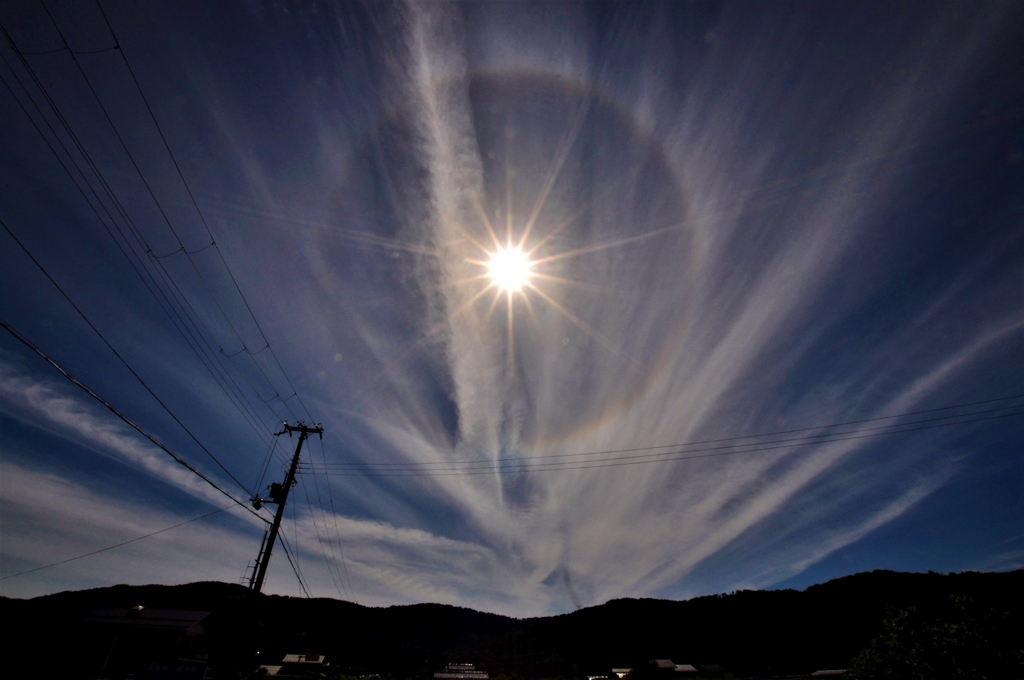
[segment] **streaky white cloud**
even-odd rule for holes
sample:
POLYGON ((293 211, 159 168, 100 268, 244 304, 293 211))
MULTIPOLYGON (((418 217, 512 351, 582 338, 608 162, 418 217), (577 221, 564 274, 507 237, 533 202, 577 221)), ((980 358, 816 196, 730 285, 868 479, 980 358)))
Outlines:
MULTIPOLYGON (((34 470, 5 460, 0 466, 0 500, 3 533, 1 575, 5 576, 83 555, 172 526, 190 518, 154 508, 152 504, 119 494, 115 487, 96 485, 91 488, 51 471, 34 470)), ((9 597, 31 597, 61 590, 108 586, 113 584, 184 583, 200 580, 238 581, 247 555, 259 546, 243 522, 220 519, 216 515, 127 545, 29 574, 0 581, 0 589, 9 597)), ((237 510, 226 511, 239 516, 246 514, 237 510)), ((193 513, 198 517, 209 508, 193 513)), ((4 459, 11 453, 5 446, 4 459)))
MULTIPOLYGON (((307 514, 297 527, 286 521, 284 532, 307 558, 323 560, 317 544, 323 536, 346 556, 357 600, 368 605, 415 601, 463 602, 468 594, 477 592, 482 608, 499 608, 509 603, 503 584, 508 576, 496 554, 478 543, 454 540, 416 529, 396 527, 384 522, 307 514), (312 523, 321 522, 321 537, 312 523)), ((152 507, 138 498, 113 496, 109 489, 90 488, 59 470, 44 471, 28 469, 13 462, 17 457, 9 448, 2 455, 3 575, 66 559, 165 528, 186 519, 152 507)), ((206 580, 238 581, 246 564, 250 563, 259 544, 255 533, 241 524, 209 528, 206 520, 198 529, 190 525, 77 562, 4 582, 10 596, 29 597, 61 588, 86 588, 122 583, 172 583, 206 580)), ((0 389, 8 414, 127 464, 216 507, 231 502, 189 472, 164 459, 166 455, 127 430, 125 426, 50 383, 22 374, 9 364, 0 364, 0 389)), ((280 546, 273 556, 266 591, 288 594, 302 594, 280 546)), ((315 595, 330 592, 330 581, 321 564, 304 561, 299 564, 320 577, 312 583, 315 595)), ((233 505, 231 512, 251 524, 250 516, 233 505)), ((301 503, 301 498, 293 495, 292 504, 301 503)))
POLYGON ((202 500, 218 505, 229 499, 196 475, 179 464, 114 417, 78 397, 70 395, 66 388, 59 388, 51 381, 38 379, 21 372, 12 365, 0 362, 0 394, 10 414, 32 425, 45 428, 55 434, 69 439, 102 455, 109 456, 202 500))
MULTIPOLYGON (((487 175, 501 172, 490 159, 480 111, 467 96, 473 84, 459 18, 449 6, 417 3, 409 12, 407 31, 409 114, 420 128, 419 159, 429 178, 426 193, 431 219, 423 231, 440 252, 436 267, 420 270, 424 289, 437 289, 460 438, 455 448, 423 431, 423 446, 396 447, 411 461, 499 460, 511 448, 518 456, 545 453, 533 441, 559 441, 561 453, 623 449, 647 443, 683 442, 715 432, 772 430, 771 422, 826 423, 841 421, 860 400, 857 393, 900 351, 899 324, 880 346, 857 348, 863 363, 828 388, 831 396, 787 411, 780 398, 794 366, 821 351, 821 337, 848 319, 875 289, 871 274, 885 275, 885 260, 857 274, 849 268, 887 206, 909 180, 897 167, 868 171, 874 161, 920 143, 968 70, 994 24, 981 19, 937 71, 932 56, 947 49, 938 37, 951 28, 942 16, 907 49, 915 66, 908 82, 847 114, 848 129, 859 130, 857 145, 846 139, 766 140, 753 158, 744 127, 757 122, 760 112, 696 87, 681 115, 663 121, 655 105, 641 128, 664 138, 665 179, 641 178, 625 159, 611 157, 602 172, 614 177, 615 191, 583 193, 571 169, 562 169, 560 151, 580 134, 557 117, 548 120, 556 131, 516 127, 516 184, 546 195, 549 173, 556 172, 556 200, 590 206, 590 234, 633 235, 631 220, 646 202, 667 205, 662 224, 686 224, 686 236, 659 241, 656 247, 615 249, 608 257, 589 260, 589 276, 620 285, 615 295, 589 296, 561 290, 561 303, 613 348, 583 338, 561 346, 556 342, 579 331, 534 296, 534 324, 516 334, 516 378, 502 370, 508 343, 485 304, 469 305, 480 288, 452 285, 470 275, 464 263, 472 240, 487 242, 486 218, 475 205, 489 202, 487 175), (766 206, 765 187, 795 144, 825 144, 840 160, 812 194, 766 206), (685 200, 672 204, 676 185, 686 185, 685 200), (847 284, 834 305, 823 297, 847 284), (554 438, 568 422, 574 436, 554 438), (747 250, 743 239, 759 240, 763 246, 747 250), (587 424, 580 413, 603 414, 587 424), (938 77, 947 87, 925 87, 938 77)), ((809 456, 794 450, 714 462, 638 466, 608 471, 524 472, 516 477, 453 477, 426 481, 433 495, 447 496, 484 543, 508 557, 524 590, 546 591, 554 608, 567 603, 558 571, 571 573, 574 585, 596 601, 625 594, 647 595, 672 587, 698 566, 768 520, 786 525, 768 545, 751 546, 743 561, 785 552, 789 563, 772 568, 774 574, 794 574, 900 515, 948 479, 948 471, 924 481, 897 483, 897 472, 928 449, 926 436, 909 451, 872 468, 877 479, 858 493, 891 483, 889 502, 856 508, 824 497, 797 515, 784 514, 797 498, 836 483, 844 462, 866 450, 871 442, 855 441, 816 446, 809 456), (786 540, 807 526, 816 526, 816 540, 786 540), (516 503, 514 486, 529 488, 529 502, 516 503)), ((948 344, 938 365, 914 364, 884 398, 856 411, 863 418, 910 410, 952 377, 968 356, 981 356, 1015 327, 993 318, 965 345, 948 344)), ((746 56, 754 79, 760 45, 746 56)), ((757 567, 737 579, 762 579, 757 567)), ((766 97, 785 98, 786 92, 771 90, 766 97)), ((564 209, 552 198, 551 213, 564 209)))

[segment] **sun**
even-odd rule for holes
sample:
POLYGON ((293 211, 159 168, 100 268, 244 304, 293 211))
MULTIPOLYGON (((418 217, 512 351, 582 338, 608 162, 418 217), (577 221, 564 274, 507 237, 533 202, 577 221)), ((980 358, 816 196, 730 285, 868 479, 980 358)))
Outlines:
POLYGON ((534 264, 531 260, 528 253, 523 252, 522 248, 509 246, 501 248, 490 254, 490 258, 485 264, 493 285, 507 293, 521 292, 524 287, 530 284, 530 280, 533 274, 532 268, 534 264))

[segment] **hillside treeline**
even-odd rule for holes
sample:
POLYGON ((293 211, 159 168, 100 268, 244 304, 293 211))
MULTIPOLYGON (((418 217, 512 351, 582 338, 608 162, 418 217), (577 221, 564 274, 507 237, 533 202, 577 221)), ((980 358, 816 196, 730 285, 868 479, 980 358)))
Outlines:
POLYGON ((119 586, 51 595, 27 600, 0 598, 6 629, 8 659, 18 666, 9 677, 96 678, 111 653, 112 632, 89 622, 90 614, 105 607, 135 607, 211 611, 204 623, 209 666, 218 678, 248 677, 258 666, 290 653, 321 654, 333 659, 333 673, 352 676, 375 675, 394 680, 426 680, 449 662, 467 662, 506 679, 584 678, 622 667, 634 668, 635 680, 659 677, 649 659, 671 659, 680 664, 716 664, 738 677, 768 677, 808 674, 814 670, 856 667, 865 673, 896 669, 893 655, 932 654, 937 665, 945 663, 935 644, 953 646, 962 660, 973 653, 981 664, 1000 662, 1008 677, 1016 677, 1020 641, 1024 639, 1024 570, 1003 573, 915 574, 878 571, 841 578, 803 590, 743 591, 679 601, 644 599, 617 600, 559 616, 517 619, 452 606, 433 604, 373 608, 336 600, 257 595, 238 585, 206 582, 175 586, 119 586), (978 632, 959 641, 936 643, 933 638, 964 636, 972 628, 978 632))

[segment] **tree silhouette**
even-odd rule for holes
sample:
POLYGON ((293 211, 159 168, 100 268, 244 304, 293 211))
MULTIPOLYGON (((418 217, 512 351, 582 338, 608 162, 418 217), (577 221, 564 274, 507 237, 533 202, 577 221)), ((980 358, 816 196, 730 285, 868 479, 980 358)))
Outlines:
POLYGON ((857 680, 899 679, 904 680, 990 680, 1021 677, 1021 642, 1012 635, 1006 614, 984 609, 965 596, 952 595, 936 604, 907 607, 884 619, 882 632, 852 662, 850 675, 857 680))

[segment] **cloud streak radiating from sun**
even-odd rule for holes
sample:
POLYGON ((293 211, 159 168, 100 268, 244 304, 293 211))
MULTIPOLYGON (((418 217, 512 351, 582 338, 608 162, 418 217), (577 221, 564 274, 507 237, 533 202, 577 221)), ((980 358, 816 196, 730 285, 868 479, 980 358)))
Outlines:
MULTIPOLYGON (((785 368, 822 349, 818 335, 858 304, 870 279, 867 272, 853 281, 837 308, 827 298, 870 232, 872 214, 894 194, 902 178, 862 170, 919 138, 929 121, 920 113, 944 106, 942 92, 924 96, 915 85, 854 113, 864 142, 842 152, 842 166, 799 203, 782 193, 782 208, 765 206, 764 186, 785 152, 766 143, 760 157, 737 174, 725 171, 741 133, 726 114, 700 129, 684 113, 703 104, 695 93, 669 128, 661 123, 662 149, 620 119, 596 93, 496 77, 500 86, 467 71, 465 24, 450 6, 414 3, 406 15, 408 113, 417 131, 417 155, 426 175, 424 239, 440 254, 419 272, 424 290, 440 290, 432 307, 447 323, 441 341, 458 424, 451 444, 425 435, 418 461, 500 461, 503 457, 607 449, 691 439, 708 432, 738 431, 782 417, 762 396, 773 393, 788 399, 785 368), (564 286, 514 300, 507 319, 476 299, 480 292, 464 266, 474 244, 490 242, 493 222, 529 247, 574 211, 585 225, 551 241, 538 262, 572 252, 561 277, 613 285, 610 293, 582 295, 564 286), (680 225, 667 234, 633 244, 629 240, 661 225, 680 225), (514 372, 504 372, 505 352, 513 358, 514 372), (522 90, 502 99, 498 87, 522 90), (492 220, 481 220, 477 203, 492 220), (622 242, 603 250, 602 241, 622 242)), ((698 565, 771 524, 787 563, 760 573, 795 573, 904 513, 952 474, 952 460, 926 475, 899 479, 923 454, 919 445, 879 463, 863 459, 870 446, 855 442, 817 446, 813 453, 777 452, 721 463, 621 469, 610 475, 578 470, 423 481, 451 501, 479 541, 504 555, 525 587, 543 587, 565 605, 562 574, 569 574, 589 601, 670 590, 698 565), (856 490, 827 499, 821 493, 853 460, 893 486, 894 497, 852 511, 856 490), (832 523, 828 539, 786 541, 804 527, 832 523), (814 506, 800 503, 807 494, 819 500, 814 506)), ((861 368, 833 386, 834 397, 821 405, 789 402, 787 422, 833 422, 852 410, 857 397, 889 359, 885 347, 861 348, 861 368)), ((954 378, 945 369, 919 364, 908 371, 906 390, 871 404, 871 415, 914 408, 922 394, 915 383, 954 378)), ((982 24, 936 75, 928 57, 911 79, 943 79, 951 92, 989 27, 982 24)), ((642 110, 658 93, 647 90, 633 108, 642 110)), ((752 573, 745 578, 762 586, 766 578, 752 573)))

